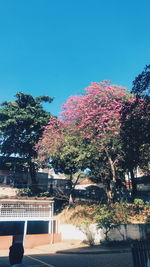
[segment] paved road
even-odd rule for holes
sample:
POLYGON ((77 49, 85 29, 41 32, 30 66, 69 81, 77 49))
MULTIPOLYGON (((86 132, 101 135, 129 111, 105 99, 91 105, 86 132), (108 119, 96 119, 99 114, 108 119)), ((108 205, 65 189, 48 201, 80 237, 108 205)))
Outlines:
MULTIPOLYGON (((133 267, 132 262, 132 257, 130 253, 114 253, 112 254, 93 254, 88 255, 78 254, 58 254, 44 255, 40 255, 24 256, 24 263, 28 264, 29 266, 30 267, 60 267, 133 267)), ((6 257, 2 257, 1 259, 0 257, 0 267, 10 267, 8 260, 6 257)))

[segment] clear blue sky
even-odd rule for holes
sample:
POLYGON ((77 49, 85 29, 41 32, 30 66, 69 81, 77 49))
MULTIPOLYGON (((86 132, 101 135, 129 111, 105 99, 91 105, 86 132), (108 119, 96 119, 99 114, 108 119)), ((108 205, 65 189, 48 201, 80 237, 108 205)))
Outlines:
POLYGON ((133 79, 143 70, 145 65, 150 63, 150 0, 141 0, 76 0, 0 0, 0 102, 14 100, 14 95, 20 91, 34 95, 32 96, 48 95, 55 98, 54 102, 45 108, 57 116, 62 106, 70 95, 78 94, 93 81, 111 80, 114 83, 127 87, 131 89, 133 79))

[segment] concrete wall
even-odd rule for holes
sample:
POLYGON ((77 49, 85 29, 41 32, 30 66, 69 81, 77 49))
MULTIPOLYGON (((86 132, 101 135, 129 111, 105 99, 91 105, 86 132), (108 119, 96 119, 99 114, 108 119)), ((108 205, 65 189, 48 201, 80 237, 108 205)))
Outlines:
MULTIPOLYGON (((130 239, 135 240, 146 239, 146 238, 150 239, 150 224, 128 224, 126 225, 121 225, 120 228, 116 229, 112 229, 109 234, 109 238, 112 240, 125 240, 130 239)), ((85 233, 75 226, 71 224, 61 224, 59 227, 59 232, 60 232, 62 236, 62 240, 68 239, 83 240, 87 240, 87 237, 85 233)), ((91 224, 89 227, 89 230, 92 234, 95 240, 95 242, 99 242, 105 239, 104 231, 101 229, 98 230, 96 225, 95 224, 91 224)))
POLYGON ((78 228, 71 224, 60 224, 59 228, 59 232, 61 233, 63 241, 65 239, 83 240, 87 238, 86 237, 85 234, 78 229, 78 228))

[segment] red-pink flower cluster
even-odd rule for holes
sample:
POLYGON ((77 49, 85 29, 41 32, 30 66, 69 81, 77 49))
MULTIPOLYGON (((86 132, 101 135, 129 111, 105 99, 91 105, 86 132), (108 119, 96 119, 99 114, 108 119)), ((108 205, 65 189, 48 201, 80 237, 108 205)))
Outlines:
POLYGON ((46 126, 41 139, 38 143, 36 149, 37 147, 39 158, 44 159, 45 157, 46 159, 48 155, 52 155, 58 148, 58 147, 61 143, 63 141, 63 137, 62 133, 64 129, 64 125, 58 119, 54 117, 51 117, 49 121, 47 126, 46 126))
POLYGON ((119 134, 120 130, 120 119, 121 115, 120 112, 123 106, 125 101, 127 100, 132 102, 132 99, 126 91, 125 88, 116 85, 112 86, 106 83, 93 83, 85 89, 85 93, 83 95, 71 96, 67 101, 62 107, 63 111, 59 119, 53 117, 50 119, 48 124, 45 128, 42 138, 38 144, 37 148, 38 150, 38 154, 42 157, 45 155, 52 155, 57 151, 58 151, 64 140, 66 134, 70 135, 75 134, 75 135, 79 134, 85 138, 89 139, 97 143, 101 148, 110 142, 113 138, 119 134))
POLYGON ((87 138, 95 138, 100 140, 105 137, 109 135, 119 135, 120 122, 119 120, 121 115, 120 114, 121 108, 122 110, 123 103, 127 98, 128 95, 124 88, 117 86, 111 86, 104 83, 93 83, 85 89, 85 94, 77 96, 73 96, 68 99, 66 103, 62 106, 63 110, 60 120, 64 123, 69 127, 74 127, 81 131, 83 135, 87 138))

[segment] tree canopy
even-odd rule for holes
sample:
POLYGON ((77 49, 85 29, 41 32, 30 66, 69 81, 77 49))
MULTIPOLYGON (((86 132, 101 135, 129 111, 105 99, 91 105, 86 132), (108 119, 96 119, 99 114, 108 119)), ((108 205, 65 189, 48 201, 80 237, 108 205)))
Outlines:
POLYGON ((150 96, 150 64, 148 65, 146 65, 143 71, 134 79, 133 83, 133 87, 131 92, 139 96, 150 96))
POLYGON ((90 153, 86 148, 85 140, 82 139, 79 133, 70 130, 64 123, 60 121, 56 118, 52 117, 49 121, 47 126, 46 126, 44 131, 42 137, 36 146, 38 153, 38 158, 39 164, 48 164, 53 167, 56 173, 63 173, 72 177, 76 173, 85 169, 86 165, 85 159, 90 153))
POLYGON ((135 98, 133 102, 127 102, 124 106, 121 112, 121 132, 122 148, 124 152, 124 168, 127 169, 130 173, 132 181, 133 194, 136 194, 136 185, 134 177, 134 171, 139 167, 147 176, 150 172, 149 171, 150 145, 150 104, 149 97, 140 97, 135 98))
MULTIPOLYGON (((120 168, 122 159, 122 153, 120 139, 120 125, 121 111, 123 106, 126 101, 132 101, 132 97, 127 92, 124 88, 106 83, 93 83, 85 89, 85 94, 70 97, 63 106, 63 110, 60 118, 56 120, 52 118, 46 127, 42 137, 38 145, 38 151, 40 158, 44 160, 47 156, 52 159, 57 158, 65 160, 60 166, 66 168, 66 164, 72 164, 81 168, 93 168, 99 165, 99 170, 107 166, 107 171, 108 175, 105 175, 105 179, 108 179, 110 185, 111 180, 116 182, 117 175, 121 172, 120 168)), ((101 176, 105 173, 101 171, 101 176)))
POLYGON ((57 171, 72 175, 79 170, 89 169, 90 176, 97 182, 102 181, 106 184, 108 196, 112 197, 112 192, 115 192, 115 187, 121 185, 121 180, 124 179, 125 172, 130 171, 134 189, 134 170, 139 166, 145 173, 149 173, 149 157, 150 123, 149 111, 150 113, 149 97, 142 96, 138 97, 128 92, 125 88, 105 82, 93 83, 85 89, 83 94, 70 97, 62 107, 62 114, 58 119, 54 118, 50 119, 37 146, 38 151, 38 155, 41 161, 46 161, 49 157, 52 165, 57 171))
POLYGON ((64 123, 70 127, 77 129, 84 138, 88 139, 91 143, 99 148, 100 153, 103 152, 107 157, 110 165, 112 176, 112 178, 115 182, 115 165, 118 161, 120 156, 119 149, 120 143, 119 139, 120 129, 120 121, 121 115, 120 113, 123 106, 126 101, 131 101, 132 103, 132 98, 123 87, 107 84, 109 83, 93 83, 85 89, 85 93, 82 95, 69 98, 67 102, 63 106, 63 110, 61 119, 64 123))
POLYGON ((5 102, 1 104, 0 113, 0 122, 1 120, 0 129, 0 150, 1 154, 7 157, 14 155, 19 157, 24 158, 24 161, 30 170, 31 178, 33 183, 36 183, 35 170, 35 165, 33 162, 33 158, 36 158, 37 154, 35 149, 35 145, 38 141, 42 134, 44 127, 48 122, 51 116, 51 114, 43 109, 42 105, 42 101, 51 103, 53 99, 47 96, 34 97, 30 95, 20 92, 16 94, 16 100, 13 102, 5 102))

